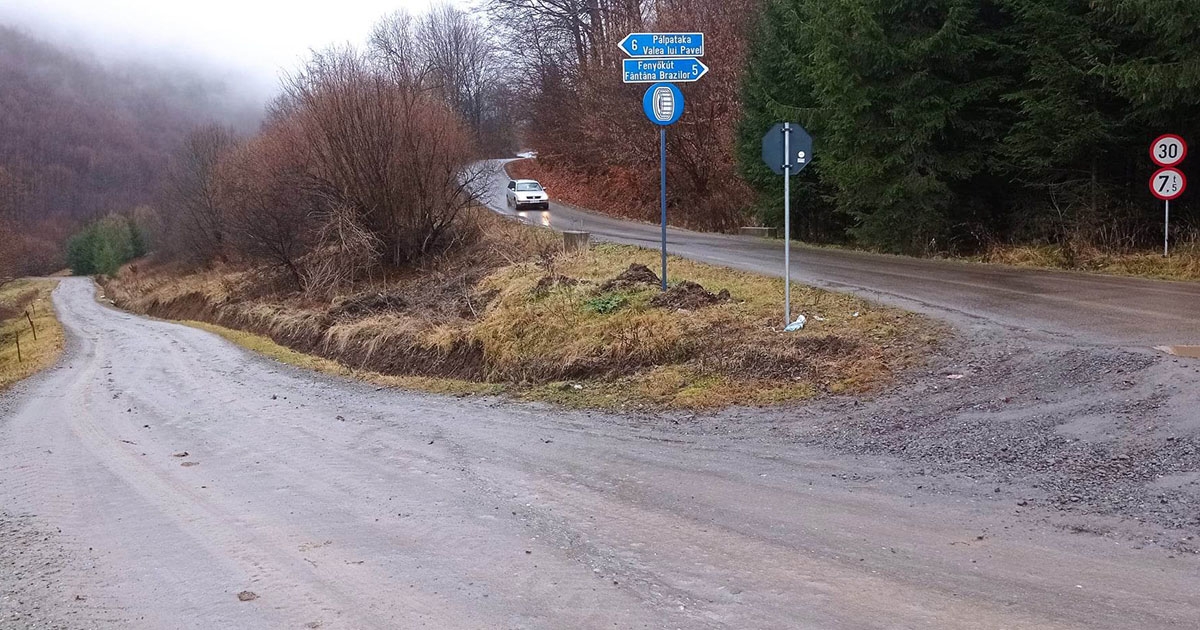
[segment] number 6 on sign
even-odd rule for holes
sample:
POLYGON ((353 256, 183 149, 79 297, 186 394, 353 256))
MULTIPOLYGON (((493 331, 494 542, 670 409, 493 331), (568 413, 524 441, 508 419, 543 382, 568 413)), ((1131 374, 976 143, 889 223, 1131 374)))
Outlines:
POLYGON ((1150 181, 1150 189, 1153 195, 1162 200, 1167 201, 1174 200, 1183 194, 1187 186, 1187 180, 1182 172, 1174 168, 1164 168, 1155 172, 1150 181))

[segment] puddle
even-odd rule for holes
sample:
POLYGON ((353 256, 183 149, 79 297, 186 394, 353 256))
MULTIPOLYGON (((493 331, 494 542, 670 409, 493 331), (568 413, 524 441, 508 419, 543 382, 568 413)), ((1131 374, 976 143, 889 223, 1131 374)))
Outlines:
POLYGON ((1156 349, 1175 356, 1200 359, 1200 346, 1159 346, 1156 349))

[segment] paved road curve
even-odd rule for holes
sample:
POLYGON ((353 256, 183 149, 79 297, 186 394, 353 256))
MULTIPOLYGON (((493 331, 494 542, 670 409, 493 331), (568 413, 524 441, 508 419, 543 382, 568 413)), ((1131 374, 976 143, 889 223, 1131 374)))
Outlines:
MULTIPOLYGON (((1128 346, 1148 346, 1200 343, 1200 283, 1181 283, 910 258, 806 247, 793 249, 793 280, 856 293, 880 301, 965 322, 980 319, 1012 328, 1063 335, 1082 342, 1128 346)), ((762 273, 782 275, 782 245, 780 241, 670 229, 668 239, 671 254, 762 273)), ((558 229, 585 229, 598 239, 654 247, 659 246, 659 226, 625 221, 553 203, 549 212, 521 212, 521 216, 532 223, 548 224, 558 229)), ((491 163, 495 173, 481 195, 495 211, 512 214, 505 204, 504 190, 507 180, 498 161, 491 163)))
POLYGON ((13 628, 61 626, 84 628, 324 628, 553 629, 627 628, 750 629, 1194 628, 1200 609, 1196 591, 1200 562, 1159 549, 1134 550, 1127 541, 1065 532, 1013 514, 1014 502, 966 493, 926 494, 876 460, 843 459, 763 440, 655 429, 599 414, 550 413, 542 407, 384 391, 303 373, 257 358, 205 332, 122 313, 94 302, 91 282, 68 278, 54 295, 70 339, 63 363, 0 400, 0 537, 18 515, 27 531, 11 566, 0 567, 0 627, 13 628), (59 568, 41 560, 50 550, 75 559, 59 568), (239 601, 241 591, 252 591, 258 599, 239 601))

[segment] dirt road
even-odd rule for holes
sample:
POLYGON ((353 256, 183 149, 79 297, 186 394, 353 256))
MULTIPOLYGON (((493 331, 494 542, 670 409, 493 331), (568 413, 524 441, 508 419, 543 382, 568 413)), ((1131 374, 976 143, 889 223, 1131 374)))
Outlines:
POLYGON ((934 482, 885 457, 836 456, 753 432, 740 435, 480 399, 459 399, 386 391, 303 373, 257 358, 205 332, 125 314, 95 303, 90 281, 65 280, 54 297, 70 339, 63 363, 0 399, 0 628, 688 628, 955 628, 1194 628, 1200 615, 1198 558, 1117 537, 1070 533, 1045 521, 1052 511, 1015 507, 1014 496, 949 476, 934 482))
MULTIPOLYGON (((1186 283, 920 259, 799 246, 792 253, 792 278, 797 282, 853 293, 878 301, 927 313, 965 326, 976 323, 997 324, 1013 330, 1046 333, 1084 343, 1146 347, 1200 342, 1200 283, 1186 283)), ((782 275, 782 241, 698 232, 672 228, 668 232, 668 250, 675 255, 759 273, 782 275)), ((596 239, 658 248, 660 227, 587 212, 554 202, 548 212, 519 212, 528 223, 590 231, 596 239)), ((505 214, 517 214, 505 206, 506 177, 500 169, 506 160, 491 161, 492 176, 477 192, 492 209, 505 214)))

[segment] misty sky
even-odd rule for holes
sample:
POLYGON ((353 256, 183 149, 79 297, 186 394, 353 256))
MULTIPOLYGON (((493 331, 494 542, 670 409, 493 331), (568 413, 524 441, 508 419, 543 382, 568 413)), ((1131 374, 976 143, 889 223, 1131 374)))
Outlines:
POLYGON ((376 19, 399 8, 418 13, 429 7, 430 0, 0 0, 0 21, 59 44, 69 43, 112 59, 146 58, 171 66, 179 62, 200 67, 233 84, 245 84, 254 97, 264 99, 275 93, 280 69, 294 69, 310 49, 345 42, 362 43, 376 19))

